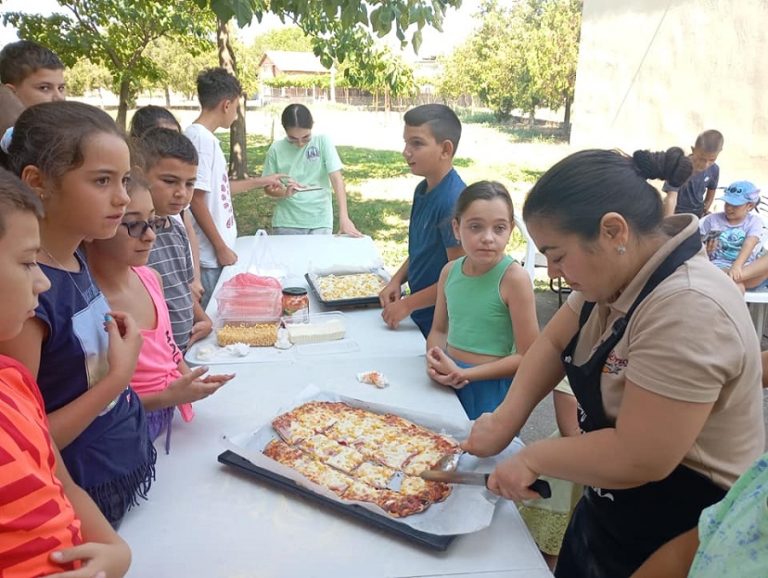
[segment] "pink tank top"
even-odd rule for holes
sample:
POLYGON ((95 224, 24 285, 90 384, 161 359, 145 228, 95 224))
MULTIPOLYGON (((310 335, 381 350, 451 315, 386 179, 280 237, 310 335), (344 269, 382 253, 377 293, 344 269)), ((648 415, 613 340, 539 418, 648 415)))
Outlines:
MULTIPOLYGON (((169 313, 162 288, 154 270, 145 266, 132 268, 141 281, 150 296, 155 308, 156 318, 156 328, 141 331, 143 342, 132 380, 131 386, 139 396, 164 390, 173 381, 182 376, 177 366, 182 359, 182 355, 174 340, 171 325, 169 313)), ((178 406, 183 419, 188 422, 195 416, 190 402, 178 406)))

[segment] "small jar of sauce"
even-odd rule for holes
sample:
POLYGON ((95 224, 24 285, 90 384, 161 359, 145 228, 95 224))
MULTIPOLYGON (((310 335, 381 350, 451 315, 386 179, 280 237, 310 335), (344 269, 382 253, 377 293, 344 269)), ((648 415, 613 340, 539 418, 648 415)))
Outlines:
POLYGON ((287 287, 282 289, 282 306, 284 315, 289 316, 294 316, 299 317, 301 321, 309 321, 309 299, 307 289, 300 287, 287 287))

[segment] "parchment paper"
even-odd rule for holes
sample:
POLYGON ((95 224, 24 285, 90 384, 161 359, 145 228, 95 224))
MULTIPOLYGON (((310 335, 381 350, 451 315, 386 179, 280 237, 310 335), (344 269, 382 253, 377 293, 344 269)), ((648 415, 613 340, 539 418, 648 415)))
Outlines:
MULTIPOLYGON (((329 490, 312 482, 298 472, 265 456, 261 452, 270 441, 279 437, 271 425, 271 420, 255 431, 222 437, 227 448, 258 466, 283 476, 321 495, 342 503, 355 503, 381 515, 393 518, 417 530, 436 535, 454 535, 476 532, 490 525, 498 497, 480 486, 454 484, 450 496, 443 502, 431 505, 425 512, 401 518, 395 518, 374 504, 363 502, 344 500, 329 490)), ((403 408, 368 402, 319 389, 311 384, 301 392, 287 407, 281 408, 275 417, 310 401, 322 401, 341 402, 377 413, 393 413, 438 433, 445 434, 457 440, 463 440, 470 434, 471 422, 453 421, 438 415, 417 412, 403 408)), ((517 437, 502 453, 492 458, 477 458, 468 454, 462 454, 458 461, 458 469, 465 471, 491 472, 497 463, 514 454, 524 446, 517 437)))

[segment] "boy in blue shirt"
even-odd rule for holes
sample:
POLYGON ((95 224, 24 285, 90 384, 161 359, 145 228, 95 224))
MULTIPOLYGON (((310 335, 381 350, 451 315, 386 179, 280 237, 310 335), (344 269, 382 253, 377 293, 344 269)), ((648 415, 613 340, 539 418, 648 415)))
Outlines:
POLYGON ((685 213, 692 213, 700 218, 709 213, 713 202, 719 179, 719 167, 715 162, 723 147, 724 141, 723 135, 718 130, 706 130, 697 137, 690 156, 693 167, 693 174, 681 187, 674 187, 665 182, 662 189, 667 195, 664 201, 666 215, 685 213))
POLYGON ((382 318, 393 330, 409 314, 426 339, 430 332, 437 295, 437 283, 441 270, 447 262, 463 255, 463 251, 452 230, 452 221, 458 196, 466 185, 453 167, 453 160, 461 134, 461 124, 457 116, 449 107, 439 104, 426 104, 410 110, 404 115, 404 145, 403 155, 413 174, 425 177, 415 189, 409 227, 408 257, 378 296, 383 309, 382 318), (401 285, 407 281, 411 294, 401 297, 401 285))

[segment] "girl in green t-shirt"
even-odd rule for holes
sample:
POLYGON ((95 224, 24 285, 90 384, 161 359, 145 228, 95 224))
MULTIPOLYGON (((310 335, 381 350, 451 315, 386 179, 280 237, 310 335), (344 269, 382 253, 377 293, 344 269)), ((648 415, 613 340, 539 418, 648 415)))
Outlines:
POLYGON ((335 191, 338 205, 340 233, 355 236, 362 236, 348 216, 346 192, 341 170, 342 164, 335 147, 326 135, 312 135, 313 119, 308 108, 300 104, 291 104, 284 109, 281 119, 287 137, 274 142, 269 148, 264 165, 263 176, 281 173, 290 176, 283 186, 266 186, 265 191, 268 195, 277 199, 272 221, 274 234, 331 234, 333 227, 333 211, 331 190, 335 191))

